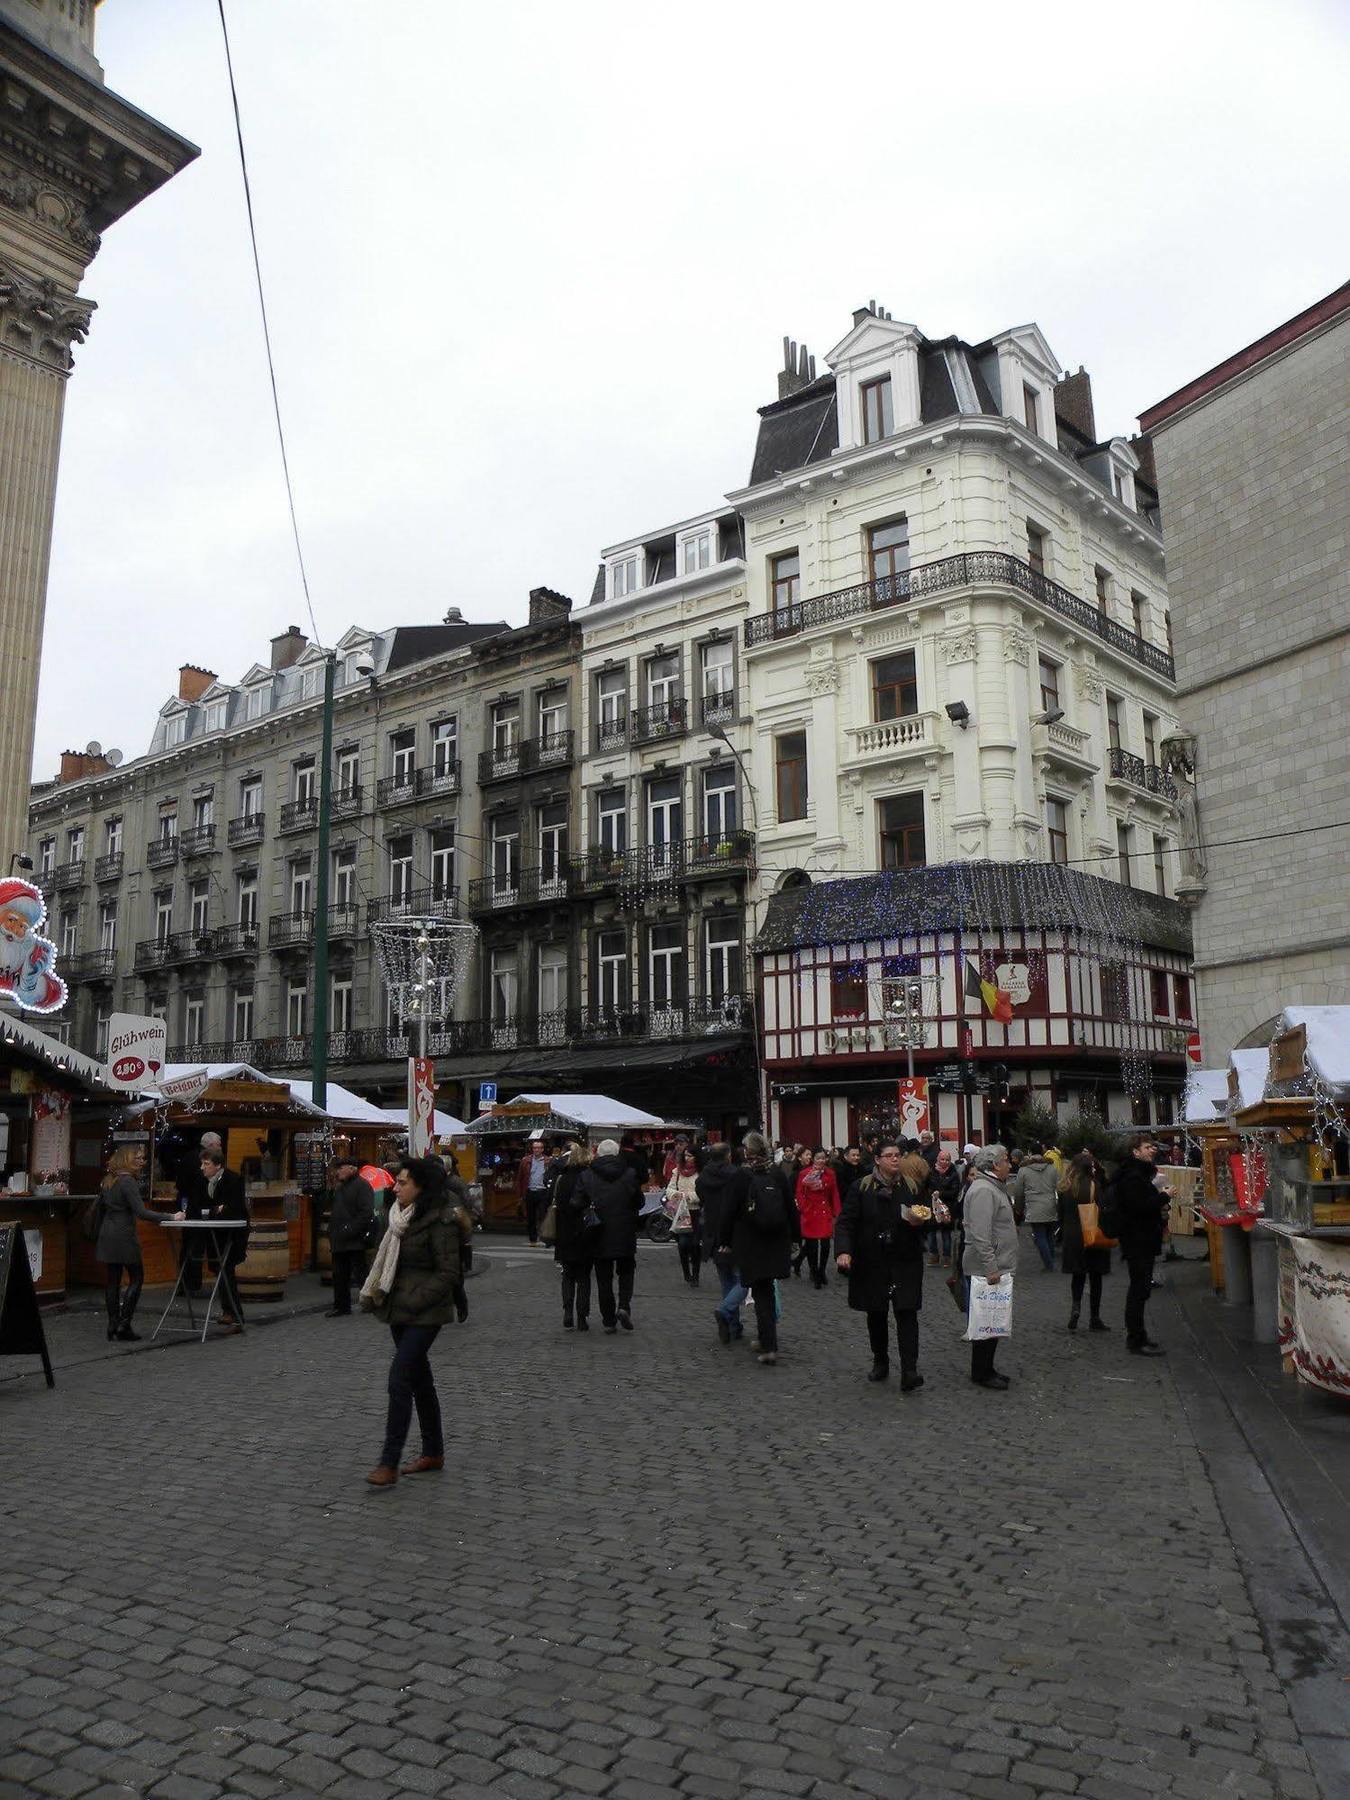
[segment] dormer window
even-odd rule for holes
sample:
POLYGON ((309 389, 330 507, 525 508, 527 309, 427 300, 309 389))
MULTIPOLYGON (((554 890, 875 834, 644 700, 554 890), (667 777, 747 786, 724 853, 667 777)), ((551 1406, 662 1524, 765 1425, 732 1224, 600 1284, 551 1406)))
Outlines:
POLYGON ((682 571, 687 575, 710 567, 711 557, 711 530, 709 527, 684 539, 682 549, 682 571))
POLYGON ((227 711, 227 700, 221 699, 210 702, 203 709, 203 730, 208 733, 225 729, 227 711))
POLYGON ((301 695, 303 700, 312 700, 320 695, 322 684, 322 665, 316 664, 305 668, 302 675, 301 695))
POLYGON ((892 435, 894 428, 894 418, 891 377, 885 377, 861 383, 859 393, 864 445, 874 443, 892 435))
POLYGON ((165 745, 168 750, 181 745, 185 741, 187 725, 187 718, 185 713, 172 715, 166 720, 165 733, 165 745))
POLYGON ((635 591, 639 584, 638 574, 639 560, 635 554, 615 562, 612 566, 611 593, 616 598, 625 596, 635 591))
POLYGON ((1037 390, 1025 381, 1022 388, 1024 421, 1028 430, 1036 435, 1040 435, 1039 412, 1039 395, 1037 390))
POLYGON ((268 688, 262 684, 248 690, 246 698, 246 719, 254 720, 262 717, 267 709, 268 688))

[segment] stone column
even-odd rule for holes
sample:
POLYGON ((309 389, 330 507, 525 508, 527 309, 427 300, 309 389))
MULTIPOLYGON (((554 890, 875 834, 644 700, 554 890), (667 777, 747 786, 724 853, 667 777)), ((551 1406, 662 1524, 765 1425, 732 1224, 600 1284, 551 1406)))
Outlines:
POLYGON ((7 694, 0 715, 0 869, 8 870, 10 854, 24 847, 27 833, 27 799, 65 386, 72 364, 71 347, 85 337, 94 307, 48 278, 31 279, 0 257, 0 669, 7 694))

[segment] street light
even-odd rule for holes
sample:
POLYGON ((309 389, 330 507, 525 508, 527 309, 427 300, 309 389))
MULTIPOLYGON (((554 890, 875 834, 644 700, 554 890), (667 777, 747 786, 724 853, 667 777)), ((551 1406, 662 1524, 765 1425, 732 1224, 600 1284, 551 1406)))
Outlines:
POLYGON ((12 877, 16 867, 27 872, 32 872, 34 865, 31 856, 23 852, 15 852, 11 854, 9 872, 12 877))

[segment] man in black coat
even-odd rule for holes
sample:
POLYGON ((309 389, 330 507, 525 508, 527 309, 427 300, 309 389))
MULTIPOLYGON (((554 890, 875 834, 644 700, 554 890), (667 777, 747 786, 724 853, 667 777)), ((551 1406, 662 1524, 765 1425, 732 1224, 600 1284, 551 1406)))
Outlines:
POLYGON ((332 1252, 333 1306, 325 1316, 330 1318, 350 1316, 352 1311, 351 1291, 354 1278, 359 1288, 365 1278, 367 1245, 375 1223, 375 1197, 373 1188, 360 1174, 357 1158, 345 1154, 337 1162, 335 1172, 337 1177, 329 1217, 329 1235, 332 1252))
POLYGON ((865 1312, 873 1358, 869 1381, 883 1381, 889 1374, 889 1320, 894 1311, 903 1392, 912 1392, 924 1384, 918 1369, 919 1340, 918 1315, 922 1303, 923 1255, 928 1219, 914 1217, 913 1208, 921 1199, 912 1178, 902 1170, 902 1151, 895 1141, 884 1141, 877 1146, 873 1171, 849 1187, 835 1230, 836 1267, 849 1277, 849 1308, 865 1312))
POLYGON ((1156 1356, 1166 1353, 1148 1337, 1145 1321, 1145 1306, 1151 1291, 1154 1263, 1162 1248, 1164 1215, 1168 1201, 1155 1185, 1156 1141, 1148 1135, 1136 1139, 1108 1191, 1108 1207, 1129 1277, 1125 1308, 1127 1348, 1133 1354, 1156 1356))
POLYGON ((773 1364, 778 1360, 775 1282, 789 1278, 793 1243, 800 1238, 799 1213, 787 1183, 770 1161, 767 1140, 755 1131, 744 1137, 745 1166, 744 1180, 732 1187, 720 1221, 718 1255, 729 1256, 741 1283, 750 1288, 754 1304, 760 1363, 773 1364))
POLYGON ((245 1221, 239 1229, 208 1235, 212 1244, 211 1269, 220 1271, 221 1318, 230 1333, 239 1333, 244 1319, 234 1272, 246 1256, 249 1231, 249 1216, 243 1180, 239 1173, 224 1167, 221 1151, 210 1149, 201 1154, 200 1163, 206 1197, 202 1217, 245 1221))
POLYGON ((601 1224, 594 1238, 594 1266, 597 1296, 604 1332, 613 1335, 620 1325, 626 1332, 633 1329, 631 1309, 636 1267, 637 1223, 642 1201, 637 1176, 624 1157, 617 1142, 608 1138, 598 1145, 596 1157, 581 1176, 577 1191, 584 1211, 587 1205, 594 1207, 601 1224), (614 1289, 616 1272, 618 1280, 617 1307, 614 1289))
POLYGON ((729 1243, 730 1227, 724 1235, 723 1226, 736 1195, 746 1185, 748 1178, 744 1164, 733 1163, 729 1144, 719 1143, 711 1147, 696 1180, 704 1253, 717 1269, 722 1295, 714 1316, 721 1342, 725 1345, 745 1335, 739 1312, 748 1292, 737 1273, 729 1243))

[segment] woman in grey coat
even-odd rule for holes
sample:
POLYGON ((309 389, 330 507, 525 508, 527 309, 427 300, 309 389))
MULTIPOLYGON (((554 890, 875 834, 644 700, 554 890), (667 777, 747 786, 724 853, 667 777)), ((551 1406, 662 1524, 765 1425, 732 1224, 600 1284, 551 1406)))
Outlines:
POLYGON ((1046 1272, 1055 1272, 1054 1230, 1059 1219, 1058 1186, 1059 1172, 1038 1143, 1033 1143, 1012 1180, 1011 1192, 1014 1202, 1023 1205, 1025 1221, 1029 1227, 1046 1272))
MULTIPOLYGON (((962 1268, 966 1277, 983 1276, 990 1285, 996 1285, 1015 1270, 1018 1257, 1017 1223, 1007 1185, 1010 1172, 1009 1156, 1003 1145, 993 1144, 976 1150, 971 1160, 974 1173, 964 1196, 964 1224, 965 1244, 962 1268)), ((992 1338, 971 1342, 971 1380, 977 1384, 997 1391, 1009 1387, 1008 1378, 994 1370, 998 1339, 992 1338)))
POLYGON ((136 1226, 138 1218, 162 1226, 163 1218, 146 1206, 141 1194, 140 1179, 146 1164, 146 1150, 142 1146, 119 1148, 110 1155, 101 1190, 100 1221, 95 1254, 106 1266, 107 1339, 139 1341, 131 1323, 144 1285, 144 1264, 136 1226), (122 1292, 123 1271, 127 1276, 127 1288, 122 1292))

